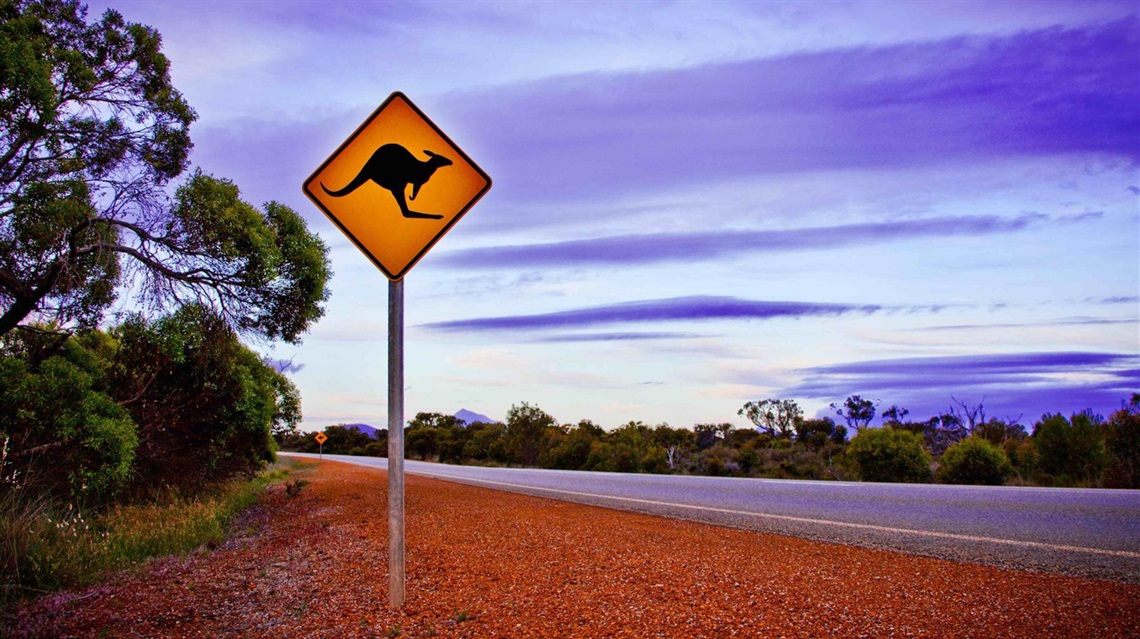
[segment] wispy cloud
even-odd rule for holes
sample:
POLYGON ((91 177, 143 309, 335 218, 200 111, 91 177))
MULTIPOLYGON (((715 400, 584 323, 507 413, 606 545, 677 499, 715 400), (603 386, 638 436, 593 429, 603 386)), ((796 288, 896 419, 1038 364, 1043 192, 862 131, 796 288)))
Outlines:
POLYGON ((751 175, 828 170, 907 167, 986 160, 1000 157, 1097 153, 1138 161, 1140 116, 1134 105, 1140 100, 1140 21, 1133 16, 1113 23, 1075 28, 1053 28, 1000 36, 965 36, 932 42, 842 49, 664 71, 579 74, 456 96, 457 113, 499 173, 506 198, 535 202, 579 198, 584 193, 619 193, 722 181, 751 175))
POLYGON ((972 236, 1017 232, 1045 222, 1050 218, 1042 214, 1028 213, 1014 218, 995 216, 962 216, 770 231, 726 231, 695 233, 647 233, 537 244, 483 247, 444 253, 435 260, 438 265, 465 268, 509 268, 547 266, 574 266, 588 264, 628 265, 681 261, 685 262, 715 260, 736 254, 767 253, 830 249, 912 239, 918 237, 972 236))
POLYGON ((1140 325, 1140 318, 1118 319, 1083 317, 1072 317, 1043 322, 1022 322, 1008 323, 943 325, 906 329, 913 332, 930 331, 943 331, 989 329, 1028 328, 1035 327, 1120 325, 1125 324, 1140 325))
POLYGON ((936 374, 959 374, 980 371, 990 375, 1004 375, 1061 371, 1066 372, 1092 367, 1097 368, 1135 360, 1138 356, 1106 353, 1066 352, 1048 352, 1042 353, 998 354, 892 359, 849 363, 811 369, 817 373, 834 374, 899 376, 907 378, 917 375, 936 374))
POLYGON ((698 333, 678 332, 604 332, 600 333, 584 333, 566 334, 543 337, 536 340, 538 342, 551 343, 602 342, 645 341, 691 339, 707 337, 707 335, 698 333))
POLYGON ((872 313, 885 309, 878 305, 837 304, 779 301, 756 301, 730 297, 704 296, 693 296, 658 300, 638 301, 539 314, 476 318, 425 324, 427 328, 446 331, 498 331, 503 330, 522 331, 648 322, 730 320, 760 320, 822 316, 837 316, 854 313, 872 313))
POLYGON ((909 408, 916 419, 932 415, 949 408, 952 396, 968 403, 984 403, 990 415, 1015 418, 1020 413, 1033 420, 1045 412, 1074 412, 1089 408, 1106 413, 1119 406, 1119 402, 1140 387, 1140 356, 1133 354, 1081 352, 1039 352, 1014 354, 992 354, 894 359, 854 362, 806 369, 803 382, 783 391, 790 396, 809 399, 840 400, 853 393, 909 408))

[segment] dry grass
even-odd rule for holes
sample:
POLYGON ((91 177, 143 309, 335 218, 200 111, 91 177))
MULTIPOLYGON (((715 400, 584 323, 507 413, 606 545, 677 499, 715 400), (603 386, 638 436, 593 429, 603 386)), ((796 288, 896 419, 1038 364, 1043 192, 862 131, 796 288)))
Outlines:
POLYGON ((203 546, 214 546, 225 538, 227 525, 238 512, 256 502, 266 486, 287 476, 296 461, 284 461, 255 479, 231 482, 202 495, 189 498, 169 494, 150 504, 115 505, 94 516, 87 515, 75 505, 11 491, 0 497, 0 565, 3 569, 0 596, 0 610, 28 597, 63 588, 87 585, 95 582, 111 571, 133 566, 153 557, 187 553, 203 546))

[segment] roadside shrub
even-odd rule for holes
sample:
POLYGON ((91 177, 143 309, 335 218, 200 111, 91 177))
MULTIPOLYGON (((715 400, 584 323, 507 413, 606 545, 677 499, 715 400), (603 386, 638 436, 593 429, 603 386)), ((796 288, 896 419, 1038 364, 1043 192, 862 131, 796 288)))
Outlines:
POLYGON ((1002 444, 1002 448, 1011 464, 1017 480, 1022 485, 1035 485, 1040 473, 1039 466, 1039 456, 1033 439, 1028 437, 1020 440, 1012 439, 1007 440, 1002 444))
POLYGON ((656 474, 667 474, 669 470, 667 459, 667 455, 665 449, 659 446, 655 446, 647 451, 643 456, 640 463, 641 468, 641 472, 656 474))
POLYGON ((101 360, 77 339, 71 339, 57 353, 36 365, 19 356, 0 355, 0 444, 4 446, 3 465, 0 470, 4 483, 46 493, 64 500, 74 498, 87 502, 104 500, 126 485, 138 443, 135 425, 127 411, 101 391, 101 360))
POLYGON ((725 464, 717 456, 709 456, 705 465, 704 474, 715 477, 728 475, 729 472, 725 464))
POLYGON ((849 444, 847 455, 854 464, 858 473, 863 480, 877 482, 928 482, 931 477, 930 468, 931 458, 929 453, 923 446, 924 441, 922 437, 909 431, 886 428, 868 428, 862 430, 849 444))
POLYGON ((1132 395, 1131 402, 1112 414, 1105 426, 1105 442, 1109 456, 1108 465, 1104 474, 1105 487, 1120 488, 1140 488, 1140 392, 1132 395))
POLYGON ((972 436, 953 445, 946 450, 941 459, 937 475, 940 482, 954 484, 1002 485, 1013 469, 1009 459, 1001 449, 982 437, 972 436))
POLYGON ((587 459, 585 463, 584 470, 603 472, 611 472, 615 470, 612 464, 612 455, 610 450, 613 445, 600 441, 594 441, 590 446, 590 450, 587 459))
POLYGON ((274 424, 295 422, 299 417, 289 396, 291 383, 263 362, 261 356, 244 346, 220 318, 201 306, 187 306, 169 316, 152 321, 134 316, 110 332, 120 345, 106 379, 112 399, 124 406, 137 426, 138 446, 131 472, 133 485, 139 493, 167 485, 189 494, 219 481, 253 474, 275 458, 274 424))
POLYGON ((1107 458, 1103 431, 1104 419, 1089 411, 1073 414, 1069 420, 1058 414, 1048 414, 1035 424, 1032 438, 1039 454, 1039 466, 1051 486, 1096 486, 1100 477, 1107 458))

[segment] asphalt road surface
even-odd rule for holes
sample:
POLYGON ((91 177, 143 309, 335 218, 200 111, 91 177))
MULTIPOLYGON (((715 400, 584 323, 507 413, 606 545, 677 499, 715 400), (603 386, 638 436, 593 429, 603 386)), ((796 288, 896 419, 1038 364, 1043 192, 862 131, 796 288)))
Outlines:
MULTIPOLYGON (((406 473, 527 494, 831 542, 883 548, 962 561, 971 561, 1006 567, 1039 570, 1140 583, 1140 491, 860 483, 729 478, 455 466, 405 460, 406 473)), ((325 459, 387 469, 386 458, 325 455, 325 459)), ((287 453, 301 457, 318 456, 287 453)))

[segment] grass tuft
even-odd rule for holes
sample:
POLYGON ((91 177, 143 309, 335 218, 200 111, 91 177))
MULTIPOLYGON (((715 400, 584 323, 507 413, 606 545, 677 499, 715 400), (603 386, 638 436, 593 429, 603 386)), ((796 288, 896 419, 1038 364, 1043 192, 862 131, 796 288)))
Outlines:
POLYGON ((283 459, 253 479, 229 482, 203 494, 192 497, 165 495, 158 503, 114 505, 95 516, 82 512, 76 505, 9 491, 0 493, 0 575, 0 611, 27 597, 64 588, 89 585, 109 572, 132 566, 154 557, 187 553, 204 546, 214 548, 226 538, 226 525, 242 510, 256 503, 268 485, 285 480, 298 464, 293 460, 283 459))

